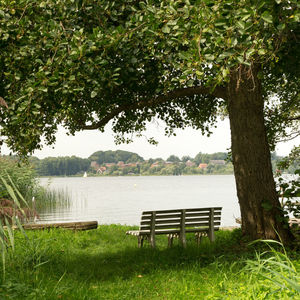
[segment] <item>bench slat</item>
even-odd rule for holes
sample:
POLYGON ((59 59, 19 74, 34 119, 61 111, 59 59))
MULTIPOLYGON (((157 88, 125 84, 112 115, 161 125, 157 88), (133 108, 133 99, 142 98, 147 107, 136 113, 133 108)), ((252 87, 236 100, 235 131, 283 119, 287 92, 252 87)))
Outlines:
MULTIPOLYGON (((181 226, 180 222, 179 224, 169 224, 159 225, 155 225, 155 230, 160 229, 165 229, 180 228, 180 224, 181 226)), ((195 223, 190 223, 185 225, 186 227, 190 227, 197 226, 195 227, 209 226, 209 222, 197 222, 195 223)), ((139 229, 144 230, 150 230, 151 226, 149 225, 144 225, 139 229)), ((219 226, 220 224, 220 222, 214 222, 214 226, 219 226)))
MULTIPOLYGON (((146 235, 144 236, 150 235, 150 230, 145 230, 141 231, 137 230, 135 231, 127 231, 126 234, 129 235, 139 236, 146 235)), ((181 230, 177 229, 171 229, 169 230, 162 230, 156 231, 155 235, 166 234, 179 234, 181 230)), ((204 227, 206 228, 188 228, 186 229, 186 233, 193 233, 202 232, 206 232, 208 231, 208 227, 204 227)), ((213 229, 216 231, 220 230, 219 229, 217 226, 213 229)))
MULTIPOLYGON (((159 224, 173 223, 177 223, 180 224, 181 219, 179 218, 175 218, 177 219, 170 219, 160 220, 156 220, 156 222, 154 223, 159 224)), ((146 221, 143 221, 139 224, 143 225, 147 225, 150 224, 150 220, 146 221)))
MULTIPOLYGON (((175 214, 170 214, 160 215, 156 215, 156 219, 172 218, 180 218, 181 216, 181 214, 179 213, 175 214)), ((141 220, 147 220, 151 218, 151 215, 143 215, 141 218, 141 220)))
MULTIPOLYGON (((156 220, 155 224, 180 224, 181 220, 180 218, 175 218, 177 219, 170 219, 160 220, 156 220)), ((209 221, 209 217, 204 217, 206 218, 186 218, 185 220, 185 224, 189 224, 191 222, 207 222, 209 221)), ((144 225, 148 225, 150 224, 150 220, 146 221, 142 221, 140 224, 141 226, 144 225)), ((214 220, 217 221, 221 220, 221 217, 214 217, 214 220)))
MULTIPOLYGON (((209 212, 205 213, 188 213, 187 212, 186 217, 192 217, 209 216, 209 212)), ((221 211, 215 211, 214 215, 216 216, 217 214, 218 216, 221 215, 221 211)))
MULTIPOLYGON (((160 215, 156 215, 156 220, 160 219, 173 218, 181 218, 181 214, 179 213, 175 213, 177 214, 170 214, 160 215)), ((186 213, 186 218, 194 217, 209 216, 209 212, 205 213, 186 213)), ((151 219, 151 215, 143 215, 141 218, 141 220, 149 220, 151 219)), ((221 215, 221 211, 218 211, 213 214, 218 216, 221 215)))
MULTIPOLYGON (((173 213, 181 213, 182 211, 182 209, 175 209, 173 210, 165 210, 155 211, 156 215, 160 214, 173 213)), ((206 211, 210 212, 210 207, 206 208, 194 208, 186 209, 186 212, 195 212, 200 211, 198 212, 206 211)), ((153 211, 144 211, 143 214, 144 215, 148 214, 151 215, 153 211)), ((222 207, 213 207, 213 208, 215 211, 220 210, 221 212, 222 208, 222 207)))

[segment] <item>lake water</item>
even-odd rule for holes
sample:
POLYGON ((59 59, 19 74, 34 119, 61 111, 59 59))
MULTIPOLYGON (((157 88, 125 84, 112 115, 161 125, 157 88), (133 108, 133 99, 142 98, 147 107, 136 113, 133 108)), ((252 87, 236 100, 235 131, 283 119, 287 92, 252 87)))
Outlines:
MULTIPOLYGON (((184 208, 189 208, 210 207, 219 206, 223 207, 222 214, 222 222, 221 226, 236 226, 234 217, 240 217, 239 205, 236 194, 234 176, 232 175, 203 175, 199 176, 149 176, 115 177, 89 177, 85 178, 73 177, 50 178, 50 188, 58 190, 67 190, 71 198, 69 207, 59 207, 41 211, 39 222, 82 221, 88 221, 97 220, 99 224, 119 224, 138 225, 140 220, 141 212, 145 210, 154 210, 184 208)), ((49 178, 41 178, 40 180, 42 185, 47 185, 49 178)))

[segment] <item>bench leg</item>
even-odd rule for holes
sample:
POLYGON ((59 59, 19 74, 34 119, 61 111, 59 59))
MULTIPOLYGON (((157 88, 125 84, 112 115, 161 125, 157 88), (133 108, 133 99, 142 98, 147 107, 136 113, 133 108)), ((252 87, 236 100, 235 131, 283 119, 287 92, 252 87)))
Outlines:
POLYGON ((210 229, 208 233, 209 238, 211 242, 214 242, 215 240, 215 236, 214 229, 210 229))
POLYGON ((202 241, 203 235, 203 234, 199 232, 200 233, 196 233, 197 246, 198 245, 199 246, 202 241))
POLYGON ((144 237, 142 236, 138 236, 138 248, 142 248, 143 247, 144 237))
POLYGON ((180 235, 180 240, 181 244, 185 249, 186 247, 186 238, 185 234, 181 236, 180 235))
POLYGON ((169 248, 172 247, 173 243, 173 238, 175 237, 171 234, 169 234, 168 237, 168 246, 169 248))
POLYGON ((152 248, 155 248, 156 246, 155 239, 155 235, 150 235, 150 244, 152 248))
POLYGON ((200 233, 196 233, 195 236, 198 247, 200 243, 200 233))

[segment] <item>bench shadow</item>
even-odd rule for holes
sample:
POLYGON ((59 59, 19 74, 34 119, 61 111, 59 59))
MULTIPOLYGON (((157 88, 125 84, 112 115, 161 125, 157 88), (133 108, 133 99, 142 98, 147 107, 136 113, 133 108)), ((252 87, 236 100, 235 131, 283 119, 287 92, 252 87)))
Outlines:
POLYGON ((79 281, 86 280, 90 282, 109 281, 114 281, 116 278, 126 280, 137 276, 150 274, 162 270, 179 270, 191 267, 193 264, 200 268, 215 262, 216 258, 226 256, 226 261, 234 261, 238 258, 235 249, 234 242, 229 244, 223 239, 217 239, 214 244, 210 244, 206 238, 201 245, 197 246, 194 239, 190 238, 185 249, 180 246, 175 244, 172 248, 166 248, 165 244, 161 242, 158 249, 151 249, 147 243, 144 248, 137 248, 137 245, 132 243, 122 249, 116 250, 112 252, 95 251, 91 253, 82 253, 78 252, 68 259, 67 263, 63 267, 62 272, 66 272, 67 276, 71 276, 73 280, 79 281))

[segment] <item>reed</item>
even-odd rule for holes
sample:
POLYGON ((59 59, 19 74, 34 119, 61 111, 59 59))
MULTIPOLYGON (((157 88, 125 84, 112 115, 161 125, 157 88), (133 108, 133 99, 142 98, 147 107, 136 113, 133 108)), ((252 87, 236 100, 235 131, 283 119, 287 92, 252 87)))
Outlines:
POLYGON ((52 211, 59 208, 66 208, 70 207, 71 199, 70 194, 67 189, 52 189, 48 186, 45 187, 39 186, 35 189, 35 191, 33 195, 29 201, 31 207, 34 207, 38 212, 49 211, 47 212, 52 211))
POLYGON ((257 282, 257 280, 263 281, 267 280, 267 282, 271 283, 278 288, 271 292, 275 294, 279 292, 285 291, 292 297, 300 296, 300 277, 295 265, 289 257, 284 245, 280 242, 272 240, 263 240, 259 242, 266 244, 268 246, 269 250, 261 252, 256 252, 256 258, 252 260, 247 260, 245 269, 251 272, 251 280, 257 282))
POLYGON ((20 220, 26 219, 32 212, 23 196, 18 190, 15 185, 10 176, 7 173, 8 183, 5 178, 0 176, 0 180, 4 186, 11 201, 5 199, 1 199, 0 222, 0 240, 1 256, 2 268, 3 274, 2 281, 5 281, 6 269, 6 258, 9 254, 12 258, 14 256, 15 246, 15 233, 13 229, 16 225, 26 238, 26 234, 21 224, 20 220), (24 208, 20 205, 22 204, 26 207, 24 208))

